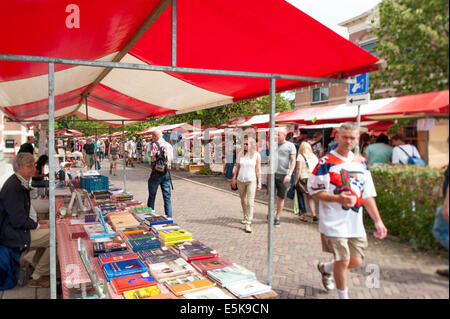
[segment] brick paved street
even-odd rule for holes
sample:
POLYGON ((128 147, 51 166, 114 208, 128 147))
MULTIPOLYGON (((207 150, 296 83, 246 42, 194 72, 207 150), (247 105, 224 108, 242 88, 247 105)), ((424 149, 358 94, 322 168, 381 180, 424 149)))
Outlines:
MULTIPOLYGON (((230 193, 229 184, 222 176, 212 177, 193 177, 196 183, 184 179, 191 176, 188 172, 174 171, 173 176, 174 190, 172 196, 172 202, 175 222, 192 233, 193 237, 216 249, 220 255, 255 272, 260 281, 265 282, 267 277, 268 228, 266 219, 268 206, 256 202, 252 234, 245 233, 240 223, 242 216, 239 197, 230 193), (198 184, 208 183, 224 191, 198 184)), ((393 240, 376 240, 370 233, 365 265, 349 273, 349 297, 359 299, 433 298, 449 298, 449 280, 435 274, 436 269, 448 267, 448 255, 438 256, 430 256, 422 252, 414 252, 406 245, 393 240), (379 273, 379 282, 373 279, 379 273), (373 287, 367 289, 367 284, 373 287)), ((334 299, 338 297, 335 291, 328 293, 323 289, 316 265, 317 261, 329 261, 331 255, 322 253, 317 224, 300 222, 292 212, 285 211, 282 215, 280 228, 274 228, 273 289, 284 299, 334 299)), ((147 165, 143 164, 127 170, 127 190, 133 193, 136 199, 147 202, 147 181, 150 172, 147 165)), ((0 299, 15 298, 50 298, 49 289, 33 289, 25 287, 17 287, 8 291, 0 292, 0 299)), ((120 188, 123 184, 122 166, 118 165, 118 177, 110 177, 120 188)), ((156 212, 163 213, 163 202, 161 192, 157 191, 156 212)), ((108 162, 104 161, 102 173, 108 176, 108 162)), ((264 200, 264 194, 259 194, 257 199, 264 200)), ((293 207, 290 202, 287 207, 293 207)))

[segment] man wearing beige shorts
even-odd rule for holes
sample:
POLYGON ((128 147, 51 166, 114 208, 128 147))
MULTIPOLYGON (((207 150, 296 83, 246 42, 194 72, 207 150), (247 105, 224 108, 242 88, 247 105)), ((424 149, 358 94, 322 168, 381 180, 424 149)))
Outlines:
POLYGON ((347 275, 348 269, 355 268, 361 266, 364 256, 364 251, 367 246, 367 240, 363 222, 363 204, 373 220, 376 228, 375 237, 381 239, 387 237, 387 230, 381 218, 374 198, 376 193, 372 178, 365 159, 361 156, 352 152, 359 140, 359 130, 357 125, 351 121, 342 124, 336 135, 337 147, 334 151, 322 157, 308 180, 309 193, 315 198, 319 200, 319 210, 320 214, 319 227, 323 251, 334 254, 334 260, 326 263, 318 263, 318 269, 322 277, 322 282, 326 290, 334 289, 333 275, 340 299, 348 299, 347 275))

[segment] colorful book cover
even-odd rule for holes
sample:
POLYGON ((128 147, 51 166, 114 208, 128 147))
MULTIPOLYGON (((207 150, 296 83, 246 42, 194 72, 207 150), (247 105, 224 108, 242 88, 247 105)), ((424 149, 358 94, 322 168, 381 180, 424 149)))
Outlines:
POLYGON ((115 278, 120 277, 133 275, 142 273, 147 272, 147 268, 141 260, 137 258, 137 259, 128 260, 124 261, 114 262, 106 264, 103 267, 104 272, 108 280, 109 281, 115 278))
POLYGON ((152 249, 161 247, 161 243, 155 238, 142 238, 144 239, 127 240, 127 242, 130 248, 135 252, 142 250, 148 249, 152 249))
MULTIPOLYGON (((100 235, 105 234, 105 230, 102 224, 100 223, 95 224, 83 225, 84 228, 86 233, 92 241, 96 235, 100 235)), ((108 228, 108 233, 113 233, 112 229, 111 228, 108 224, 106 224, 107 230, 108 228)))
POLYGON ((94 242, 93 245, 93 253, 94 257, 98 257, 99 254, 104 253, 116 251, 125 250, 127 249, 126 243, 118 237, 114 237, 111 241, 105 242, 94 242))
POLYGON ((134 208, 134 213, 137 214, 147 214, 156 212, 151 208, 149 207, 142 207, 140 208, 134 208))
POLYGON ((174 244, 170 249, 174 250, 177 254, 186 260, 189 261, 201 259, 207 259, 217 257, 218 255, 217 251, 214 250, 197 240, 191 240, 193 241, 188 241, 181 243, 174 244))
POLYGON ((137 254, 135 253, 128 252, 128 254, 118 255, 120 256, 105 257, 103 258, 99 257, 99 262, 101 266, 102 266, 109 263, 114 262, 129 260, 139 258, 137 254))
POLYGON ((145 277, 140 274, 137 275, 134 275, 112 279, 111 284, 117 294, 121 294, 125 291, 154 286, 158 283, 150 276, 145 277))
POLYGON ((145 229, 144 229, 140 227, 131 227, 133 228, 128 228, 122 229, 120 233, 121 233, 123 237, 130 235, 128 234, 133 234, 145 232, 145 229))
POLYGON ((208 279, 202 275, 196 274, 197 275, 192 275, 174 278, 169 280, 165 281, 165 285, 176 295, 179 296, 183 295, 187 293, 198 291, 204 289, 210 288, 215 286, 216 284, 208 279))
POLYGON ((121 251, 117 251, 105 253, 102 253, 98 255, 98 258, 104 258, 120 256, 124 255, 133 254, 133 253, 127 250, 123 250, 121 251))
POLYGON ((156 216, 152 216, 145 218, 144 223, 146 225, 150 227, 154 225, 161 224, 172 224, 173 222, 173 220, 164 216, 158 215, 156 216))
POLYGON ((185 294, 184 297, 186 299, 234 299, 229 295, 228 295, 221 289, 217 287, 212 287, 214 288, 209 288, 207 289, 185 294))
POLYGON ((165 224, 153 225, 151 226, 151 230, 152 230, 154 234, 158 234, 160 231, 169 230, 176 230, 180 229, 180 226, 178 224, 174 223, 170 224, 165 224))
POLYGON ((156 286, 151 286, 149 287, 148 287, 137 289, 125 291, 124 290, 123 294, 126 299, 146 299, 148 298, 157 296, 162 294, 161 290, 156 286))
POLYGON ((186 241, 192 239, 192 234, 186 230, 184 229, 180 229, 176 230, 172 230, 160 231, 158 234, 158 238, 164 243, 168 246, 167 244, 173 244, 186 241))
POLYGON ((243 267, 236 264, 232 264, 234 265, 218 269, 207 271, 207 276, 213 280, 217 282, 223 287, 227 287, 228 284, 239 282, 247 281, 256 280, 256 275, 251 271, 243 267))
POLYGON ((129 240, 146 239, 155 239, 155 236, 151 233, 148 231, 143 231, 145 232, 141 232, 132 234, 127 234, 127 239, 129 240))
POLYGON ((149 270, 151 275, 159 282, 167 280, 169 278, 177 277, 177 276, 194 274, 195 270, 192 266, 183 259, 179 258, 172 261, 163 262, 161 263, 149 264, 149 270))
POLYGON ((160 263, 163 262, 175 260, 179 258, 178 256, 167 249, 164 248, 166 247, 160 247, 162 248, 150 249, 138 251, 138 254, 142 260, 143 260, 148 264, 160 263))
POLYGON ((217 257, 215 258, 196 260, 192 261, 191 264, 194 268, 202 274, 205 275, 207 274, 207 271, 218 269, 234 265, 230 262, 230 261, 223 257, 217 257))

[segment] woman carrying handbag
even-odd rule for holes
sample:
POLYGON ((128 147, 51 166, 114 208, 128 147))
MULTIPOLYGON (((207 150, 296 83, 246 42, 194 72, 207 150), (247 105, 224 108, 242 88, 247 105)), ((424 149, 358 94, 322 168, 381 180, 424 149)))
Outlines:
MULTIPOLYGON (((312 214, 313 222, 319 221, 316 215, 316 206, 314 198, 308 194, 307 185, 308 178, 314 169, 317 164, 318 164, 319 160, 313 151, 310 144, 306 142, 302 142, 299 149, 297 160, 297 170, 295 188, 303 194, 306 202, 312 214)), ((306 214, 300 214, 300 221, 307 222, 306 214)))
POLYGON ((244 140, 244 149, 238 154, 235 168, 232 180, 232 189, 237 187, 240 195, 244 218, 241 223, 245 225, 245 231, 248 233, 252 233, 251 224, 253 217, 254 205, 256 190, 261 190, 261 159, 260 155, 257 151, 256 140, 250 137, 245 139, 244 140))

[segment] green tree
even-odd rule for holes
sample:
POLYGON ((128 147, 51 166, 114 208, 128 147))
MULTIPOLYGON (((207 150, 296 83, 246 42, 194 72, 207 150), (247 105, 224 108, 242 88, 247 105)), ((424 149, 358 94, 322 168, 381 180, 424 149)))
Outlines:
MULTIPOLYGON (((119 130, 115 127, 96 121, 72 121, 75 120, 85 120, 85 118, 77 115, 68 115, 58 119, 55 123, 55 130, 63 128, 75 129, 85 134, 85 136, 89 136, 97 134, 98 135, 106 133, 113 132, 119 130)), ((48 129, 48 123, 47 125, 47 131, 48 129)))
POLYGON ((371 74, 371 90, 372 96, 375 88, 381 88, 390 87, 395 88, 397 96, 429 92, 434 91, 448 89, 449 67, 449 0, 383 0, 379 5, 379 25, 374 27, 374 32, 379 40, 376 49, 380 58, 386 60, 387 68, 371 74))

